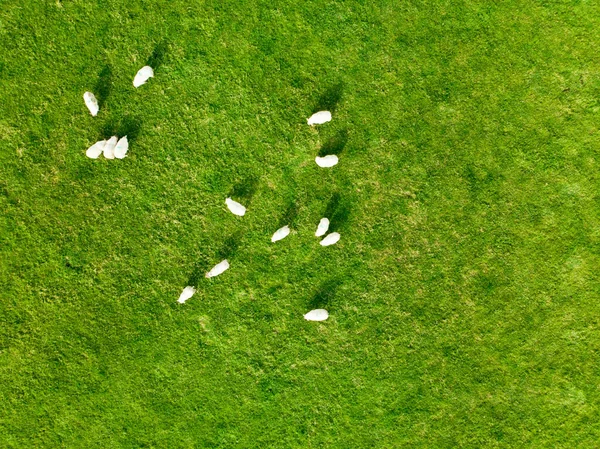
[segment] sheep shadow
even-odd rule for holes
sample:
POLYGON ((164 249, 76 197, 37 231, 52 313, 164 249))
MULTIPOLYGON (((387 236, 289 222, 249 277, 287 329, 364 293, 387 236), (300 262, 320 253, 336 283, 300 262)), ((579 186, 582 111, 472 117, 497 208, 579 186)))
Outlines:
POLYGON ((338 289, 342 283, 340 279, 334 278, 329 280, 322 283, 310 299, 308 303, 310 309, 327 309, 331 306, 332 302, 336 295, 338 289))
POLYGON ((236 232, 235 234, 225 239, 222 246, 215 252, 215 258, 210 260, 206 257, 204 257, 195 264, 188 279, 188 285, 198 287, 205 277, 205 274, 218 263, 225 259, 231 260, 237 252, 241 236, 241 232, 236 232))
POLYGON ((241 238, 241 232, 239 231, 233 235, 226 238, 221 247, 217 252, 217 263, 225 259, 229 259, 233 258, 236 254, 239 247, 239 243, 241 238))
POLYGON ((101 139, 106 139, 112 136, 122 137, 127 136, 130 144, 136 141, 142 126, 142 123, 138 117, 126 116, 116 121, 107 121, 101 131, 101 139))
POLYGON ((291 200, 288 205, 284 213, 281 217, 278 224, 278 229, 282 227, 287 225, 292 227, 298 215, 299 209, 299 203, 295 200, 291 200))
POLYGON ((207 261, 198 261, 194 266, 191 273, 186 285, 195 287, 199 286, 201 281, 204 277, 206 271, 211 268, 207 268, 208 264, 207 261))
POLYGON ((344 86, 342 82, 336 84, 331 86, 320 96, 315 104, 313 109, 313 113, 324 110, 334 112, 338 105, 341 100, 343 94, 344 86))
POLYGON ((258 188, 259 182, 259 178, 253 175, 250 175, 244 179, 233 186, 228 196, 236 200, 241 200, 245 207, 250 203, 258 188))
POLYGON ((108 64, 106 64, 99 73, 97 82, 94 89, 96 95, 98 100, 99 107, 102 109, 111 93, 113 86, 113 74, 112 67, 108 64))
POLYGON ((318 155, 321 157, 328 155, 340 155, 344 150, 348 141, 348 129, 342 129, 333 137, 326 141, 319 151, 318 155))
POLYGON ((340 193, 335 192, 328 203, 323 216, 329 219, 330 223, 328 232, 333 232, 342 228, 349 218, 351 212, 349 202, 342 200, 340 193))
POLYGON ((155 72, 160 66, 162 66, 165 61, 166 57, 168 53, 169 42, 165 39, 164 39, 155 46, 152 53, 146 62, 146 65, 151 66, 155 72))

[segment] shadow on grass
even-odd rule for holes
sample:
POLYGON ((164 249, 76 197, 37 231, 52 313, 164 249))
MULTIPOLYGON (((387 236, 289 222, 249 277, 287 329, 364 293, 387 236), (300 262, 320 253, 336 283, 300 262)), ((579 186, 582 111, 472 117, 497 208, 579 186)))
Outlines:
POLYGON ((237 201, 241 201, 243 205, 247 207, 251 201, 257 190, 259 183, 259 178, 253 175, 251 175, 234 185, 232 189, 229 194, 229 197, 237 201))
POLYGON ((329 219, 330 223, 328 232, 334 232, 339 230, 347 221, 351 212, 350 204, 346 201, 342 199, 340 193, 335 192, 328 203, 323 216, 329 219))
POLYGON ((141 129, 142 123, 137 117, 127 116, 115 121, 107 121, 101 131, 102 132, 101 139, 107 139, 113 135, 119 137, 127 136, 130 144, 134 142, 137 138, 141 129))
POLYGON ((299 209, 299 203, 295 200, 291 200, 288 205, 284 213, 281 217, 278 224, 278 229, 282 227, 287 225, 292 227, 298 215, 299 209))
POLYGON ((98 100, 99 106, 101 109, 105 105, 108 98, 112 90, 113 84, 113 72, 111 66, 108 64, 106 64, 99 73, 97 82, 94 90, 98 100))
POLYGON ((241 238, 241 232, 239 231, 233 235, 225 239, 222 246, 217 253, 217 263, 224 259, 229 259, 233 258, 236 254, 239 246, 239 242, 241 238))
MULTIPOLYGON (((205 275, 205 273, 211 268, 207 268, 207 263, 204 261, 198 261, 194 266, 191 274, 186 285, 195 287, 199 286, 201 282, 205 275)), ((219 262, 215 262, 215 264, 217 263, 219 262)))
POLYGON ((348 139, 348 129, 341 129, 335 136, 331 138, 323 145, 319 151, 318 155, 321 157, 328 155, 334 154, 339 156, 344 150, 346 146, 348 139))
POLYGON ((327 309, 330 307, 338 289, 342 283, 339 278, 333 278, 321 284, 317 290, 311 298, 308 303, 310 309, 327 309))
POLYGON ((196 287, 200 285, 204 278, 206 273, 216 265, 225 259, 231 260, 237 252, 241 236, 241 232, 236 232, 235 234, 225 239, 222 246, 216 253, 215 257, 209 260, 207 257, 204 257, 195 264, 188 280, 188 285, 196 287))
POLYGON ((169 43, 165 38, 155 46, 152 53, 145 64, 149 66, 155 71, 161 66, 162 66, 165 61, 166 57, 168 53, 169 43))
POLYGON ((313 113, 324 110, 334 112, 342 98, 344 86, 341 82, 331 86, 320 96, 315 105, 313 109, 313 113))

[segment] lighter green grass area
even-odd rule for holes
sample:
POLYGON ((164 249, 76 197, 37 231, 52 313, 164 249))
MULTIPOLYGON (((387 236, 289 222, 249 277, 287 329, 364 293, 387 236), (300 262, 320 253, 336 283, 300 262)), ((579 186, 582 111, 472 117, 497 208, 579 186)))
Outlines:
POLYGON ((595 1, 380 0, 376 1, 104 0, 2 0, 0 10, 0 448, 595 448, 600 442, 600 175, 600 8, 595 1), (123 161, 85 158, 87 146, 114 133, 130 135, 129 155, 123 161), (319 247, 314 228, 327 211, 342 240, 330 248, 319 247), (333 109, 333 121, 320 127, 307 127, 306 118, 323 105, 333 109), (313 157, 331 147, 340 153, 340 164, 330 169, 317 168, 313 157), (133 76, 150 58, 157 75, 138 90, 132 87, 133 76), (101 97, 101 113, 92 118, 81 99, 87 89, 101 97), (323 323, 307 323, 302 315, 315 306, 328 308, 331 317, 323 323), (226 256, 232 267, 220 277, 205 280, 203 273, 226 256), (248 206, 245 218, 228 212, 223 201, 230 194, 248 206), (292 235, 274 245, 269 241, 273 231, 288 222, 292 235), (199 290, 184 306, 175 301, 189 282, 199 290))

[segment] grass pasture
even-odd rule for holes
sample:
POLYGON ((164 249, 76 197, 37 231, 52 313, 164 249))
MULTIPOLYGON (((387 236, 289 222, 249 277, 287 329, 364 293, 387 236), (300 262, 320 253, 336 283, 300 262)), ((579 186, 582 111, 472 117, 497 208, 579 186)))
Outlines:
POLYGON ((147 0, 1 0, 0 11, 0 448, 595 448, 600 444, 600 163, 600 4, 592 1, 376 0, 318 1, 147 0), (93 142, 116 133, 129 136, 130 150, 125 160, 87 159, 84 152, 93 142), (322 249, 313 234, 320 218, 326 214, 342 237, 338 244, 322 249), (156 75, 137 90, 132 87, 133 75, 149 61, 156 75), (323 108, 334 111, 331 123, 307 127, 306 117, 323 108), (328 309, 331 317, 323 323, 307 323, 301 315, 318 306, 328 309), (232 216, 223 203, 228 194, 249 207, 245 217, 232 216), (217 278, 205 280, 202 274, 226 256, 232 268, 217 278), (81 98, 87 89, 99 96, 99 116, 91 117, 81 98), (315 155, 336 152, 341 162, 329 170, 315 166, 315 155), (269 241, 273 231, 289 223, 293 234, 274 245, 269 241), (199 289, 184 306, 175 301, 188 283, 199 289))

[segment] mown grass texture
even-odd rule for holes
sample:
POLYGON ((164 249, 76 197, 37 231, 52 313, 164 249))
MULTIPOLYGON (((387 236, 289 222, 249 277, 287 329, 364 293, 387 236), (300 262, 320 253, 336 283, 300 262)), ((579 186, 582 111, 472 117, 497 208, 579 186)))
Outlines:
POLYGON ((600 206, 599 200, 600 10, 592 1, 209 1, 2 1, 0 17, 0 446, 8 448, 212 448, 593 448, 600 442, 598 353, 600 206), (85 158, 86 147, 114 133, 129 135, 130 152, 124 161, 85 158), (323 249, 312 234, 324 213, 343 237, 337 245, 323 249), (334 110, 332 123, 308 128, 305 118, 322 107, 334 110), (130 84, 137 70, 150 61, 157 75, 138 90, 130 84), (90 117, 81 97, 87 89, 95 93, 102 103, 98 117, 90 117), (307 323, 301 316, 315 306, 328 308, 331 317, 324 323, 307 323), (338 152, 341 162, 330 170, 317 168, 314 157, 325 152, 338 152), (223 203, 229 194, 249 207, 245 218, 232 216, 223 203), (208 281, 201 275, 225 256, 232 269, 208 281), (175 301, 187 283, 197 284, 198 293, 183 306, 175 301), (274 245, 269 236, 288 222, 294 232, 274 245))

